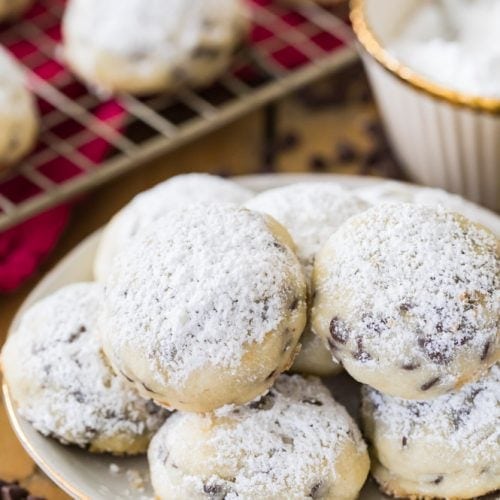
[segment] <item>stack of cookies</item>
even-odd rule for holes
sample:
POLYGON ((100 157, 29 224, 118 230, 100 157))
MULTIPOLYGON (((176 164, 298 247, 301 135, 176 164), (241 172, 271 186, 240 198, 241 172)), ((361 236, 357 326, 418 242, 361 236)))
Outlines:
POLYGON ((499 388, 498 356, 499 279, 497 239, 488 230, 434 203, 448 200, 445 195, 432 197, 430 204, 390 203, 373 205, 372 191, 348 191, 334 183, 299 183, 256 195, 232 182, 207 175, 193 174, 172 179, 137 197, 113 218, 103 233, 95 262, 95 282, 70 285, 30 308, 2 352, 4 374, 19 411, 39 432, 98 453, 135 454, 147 450, 152 482, 157 498, 199 498, 226 499, 289 498, 356 499, 371 468, 367 448, 357 425, 316 376, 334 375, 343 369, 364 385, 362 409, 364 430, 370 449, 373 475, 384 491, 397 496, 470 498, 498 489, 500 447, 498 442, 499 388))

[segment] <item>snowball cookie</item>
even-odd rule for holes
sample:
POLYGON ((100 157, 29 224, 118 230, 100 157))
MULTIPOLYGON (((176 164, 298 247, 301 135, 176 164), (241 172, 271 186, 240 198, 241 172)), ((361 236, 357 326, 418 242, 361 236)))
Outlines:
POLYGON ((173 209, 193 202, 228 202, 240 204, 249 199, 253 193, 234 182, 215 176, 207 174, 186 174, 173 177, 138 195, 127 205, 115 215, 105 229, 98 248, 94 264, 94 275, 98 281, 104 280, 117 253, 129 245, 131 240, 139 230, 173 209))
POLYGON ((317 379, 282 375, 266 395, 242 407, 227 406, 218 410, 213 414, 196 414, 180 413, 173 415, 154 437, 148 451, 151 479, 157 498, 162 499, 265 499, 322 499, 347 500, 356 498, 368 474, 369 462, 365 444, 356 425, 343 407, 334 401, 326 387, 317 379))
MULTIPOLYGON (((33 0, 0 0, 0 21, 10 20, 19 16, 26 11, 33 2, 33 0)), ((2 73, 0 69, 0 74, 3 75, 3 71, 2 73)))
MULTIPOLYGON (((269 214, 284 226, 290 233, 296 245, 297 253, 310 282, 312 274, 314 259, 316 253, 341 224, 351 216, 367 209, 369 205, 337 184, 329 182, 313 182, 309 183, 299 183, 263 192, 246 203, 248 208, 269 214)), ((292 367, 293 371, 321 376, 333 375, 341 370, 341 365, 332 359, 331 355, 320 338, 313 333, 309 324, 301 338, 302 347, 292 367)))
POLYGON ((348 220, 328 241, 316 258, 314 276, 316 295, 313 310, 313 324, 316 331, 327 340, 332 351, 352 377, 390 395, 411 399, 429 399, 458 388, 467 382, 475 380, 499 359, 500 270, 498 241, 488 230, 444 209, 400 203, 380 205, 348 220))
POLYGON ((110 452, 116 454, 134 454, 146 451, 151 436, 161 426, 168 413, 151 402, 141 398, 134 389, 113 373, 102 353, 96 329, 96 314, 101 298, 99 285, 89 283, 80 283, 67 286, 32 306, 23 316, 15 333, 8 338, 1 357, 4 376, 20 414, 30 422, 42 434, 52 436, 63 443, 87 447, 93 452, 110 452))
POLYGON ((472 498, 497 490, 500 486, 500 367, 494 366, 484 378, 463 387, 460 391, 441 396, 433 400, 417 402, 387 396, 365 386, 363 393, 362 410, 365 432, 372 444, 372 473, 385 492, 398 497, 425 498, 472 498))
POLYGON ((242 404, 265 392, 281 372, 289 368, 296 352, 296 347, 306 321, 306 284, 300 264, 293 251, 293 243, 285 229, 270 217, 230 204, 212 204, 193 204, 173 211, 140 231, 127 250, 120 253, 110 269, 106 280, 101 328, 105 351, 118 371, 136 384, 141 393, 168 407, 189 411, 208 411, 229 403, 242 404))
POLYGON ((67 62, 77 75, 103 91, 136 93, 140 94, 171 90, 183 84, 198 86, 209 84, 219 76, 230 63, 234 50, 246 34, 248 27, 248 18, 243 0, 150 0, 105 0, 70 0, 63 21, 64 54, 67 62))
MULTIPOLYGON (((20 66, 6 50, 0 47, 0 170, 20 160, 34 145, 38 131, 38 115, 33 96, 26 87, 26 79, 20 66)), ((3 5, 0 0, 0 14, 3 5)))

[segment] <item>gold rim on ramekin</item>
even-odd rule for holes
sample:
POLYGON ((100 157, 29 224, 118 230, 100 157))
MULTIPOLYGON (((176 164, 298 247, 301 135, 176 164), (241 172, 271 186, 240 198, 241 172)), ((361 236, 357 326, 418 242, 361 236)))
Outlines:
POLYGON ((497 114, 500 113, 500 98, 491 98, 469 95, 458 91, 452 90, 441 85, 431 82, 400 62, 387 51, 372 30, 365 17, 364 0, 351 0, 351 8, 350 17, 354 31, 363 48, 383 67, 402 81, 419 90, 439 99, 444 100, 452 104, 473 109, 474 110, 497 114))

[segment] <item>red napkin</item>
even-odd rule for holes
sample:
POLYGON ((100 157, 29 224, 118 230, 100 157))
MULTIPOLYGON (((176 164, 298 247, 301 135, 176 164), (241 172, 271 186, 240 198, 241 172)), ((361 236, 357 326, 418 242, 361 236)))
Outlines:
MULTIPOLYGON (((69 219, 72 204, 63 204, 22 223, 0 234, 0 292, 7 292, 15 289, 36 271, 42 261, 55 247, 69 219)), ((126 111, 117 100, 111 100, 98 104, 91 113, 117 130, 121 130, 126 116, 126 111)), ((1 183, 0 192, 16 203, 32 196, 37 193, 38 188, 21 177, 14 177, 1 183)), ((56 183, 61 183, 70 178, 81 174, 68 158, 61 156, 44 165, 43 173, 56 183)), ((25 16, 25 23, 33 23, 56 42, 60 41, 61 36, 59 23, 57 19, 45 28, 39 27, 39 19, 45 20, 52 15, 44 3, 36 3, 25 16)), ((286 68, 292 69, 308 62, 308 58, 293 46, 285 46, 267 55, 286 68)), ((97 167, 104 160, 110 146, 106 141, 98 137, 78 149, 97 167)), ((31 57, 39 50, 36 39, 30 40, 22 39, 14 43, 7 43, 9 27, 5 27, 6 40, 0 39, 15 56, 22 60, 31 57)), ((35 68, 35 74, 44 79, 50 81, 65 73, 66 69, 55 59, 49 58, 45 63, 35 68)), ((326 53, 342 45, 341 41, 330 34, 320 31, 310 35, 310 39, 326 53)), ((251 33, 250 43, 257 46, 264 43, 277 34, 256 22, 251 33)), ((284 30, 287 26, 301 27, 307 20, 297 12, 283 11, 280 15, 282 22, 277 32, 284 30)), ((273 8, 273 0, 248 0, 255 10, 273 8)), ((245 78, 244 73, 250 69, 242 66, 236 73, 240 77, 245 78)), ((40 101, 42 116, 48 103, 40 101)), ((75 92, 82 92, 82 86, 75 83, 75 92)), ((52 0, 55 5, 64 3, 64 0, 52 0)), ((249 82, 252 78, 251 72, 247 75, 249 82)), ((77 98, 69 91, 68 97, 77 98)))

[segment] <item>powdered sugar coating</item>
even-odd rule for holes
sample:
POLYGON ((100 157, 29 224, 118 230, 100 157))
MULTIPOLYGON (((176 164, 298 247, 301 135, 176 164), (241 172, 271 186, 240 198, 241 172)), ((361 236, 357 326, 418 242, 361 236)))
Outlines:
POLYGON ((128 246, 138 231, 172 210, 192 203, 207 202, 227 202, 239 204, 243 203, 252 196, 252 192, 229 180, 207 174, 186 174, 173 177, 134 197, 132 201, 116 214, 106 227, 100 242, 97 252, 94 265, 94 273, 99 282, 104 279, 114 259, 118 253, 128 246))
POLYGON ((0 46, 0 125, 2 132, 0 136, 0 167, 13 163, 26 154, 33 144, 38 127, 38 119, 33 97, 26 87, 26 79, 20 66, 6 50, 0 46))
POLYGON ((494 365, 484 377, 463 387, 458 391, 440 396, 430 401, 411 401, 385 395, 367 386, 363 387, 363 410, 368 418, 374 421, 378 432, 383 433, 385 437, 399 441, 406 436, 405 447, 411 447, 414 441, 428 440, 438 447, 451 448, 468 452, 464 458, 465 463, 474 463, 479 460, 486 462, 493 456, 500 456, 500 373, 500 366, 494 365))
POLYGON ((259 371, 269 362, 279 373, 281 363, 290 358, 305 322, 305 281, 300 265, 285 236, 281 237, 276 233, 284 230, 274 222, 261 215, 231 204, 194 204, 170 212, 138 233, 128 249, 118 255, 106 279, 102 328, 105 350, 118 369, 149 387, 158 399, 170 388, 184 393, 183 401, 189 400, 189 378, 193 376, 217 370, 219 380, 214 381, 214 396, 223 375, 240 379, 242 365, 249 362, 253 365, 244 383, 256 383, 260 378, 259 371), (251 349, 259 350, 248 358, 251 349))
POLYGON ((297 253, 309 277, 311 276, 315 255, 338 227, 350 217, 369 208, 368 204, 351 192, 332 182, 303 182, 262 192, 244 204, 248 208, 269 214, 284 226, 290 233, 296 245, 297 253))
POLYGON ((500 487, 500 426, 500 367, 495 364, 483 378, 465 386, 459 391, 441 396, 429 401, 410 401, 385 395, 366 386, 363 389, 362 411, 365 431, 373 446, 374 470, 376 479, 386 488, 396 493, 442 497, 457 497, 468 498, 494 491, 500 487))
POLYGON ((478 214, 477 205, 456 194, 452 194, 438 188, 420 187, 416 190, 414 185, 390 181, 385 182, 380 182, 373 185, 356 189, 354 193, 368 203, 374 205, 391 202, 401 202, 412 203, 431 206, 442 206, 454 212, 460 213, 475 222, 482 223, 482 217, 478 214))
POLYGON ((476 377, 497 360, 499 355, 498 320, 500 306, 498 241, 490 232, 445 209, 406 204, 384 204, 352 218, 330 239, 317 257, 315 272, 316 297, 313 315, 314 328, 329 342, 334 354, 354 377, 386 393, 410 399, 425 399, 450 390, 476 377))
POLYGON ((149 439, 165 420, 166 412, 138 395, 136 391, 114 375, 102 353, 96 327, 96 314, 101 298, 100 286, 89 283, 80 283, 67 286, 32 306, 23 316, 16 331, 7 341, 2 353, 2 363, 5 377, 20 414, 32 423, 37 430, 44 434, 53 436, 66 444, 75 444, 83 447, 89 446, 92 451, 108 451, 116 453, 132 453, 143 452, 147 446, 149 439))
POLYGON ((105 90, 143 93, 168 90, 187 82, 196 85, 208 83, 224 70, 231 58, 234 49, 246 32, 248 24, 244 1, 237 0, 148 0, 147 5, 141 0, 71 0, 64 15, 63 26, 65 57, 76 72, 91 83, 105 90))
POLYGON ((268 394, 243 407, 225 407, 210 415, 178 414, 161 429, 152 442, 148 451, 153 485, 159 498, 181 498, 182 494, 195 498, 223 498, 230 500, 237 498, 355 498, 368 473, 368 462, 366 447, 356 426, 343 407, 335 402, 328 391, 318 379, 306 379, 296 376, 280 376, 268 394))

